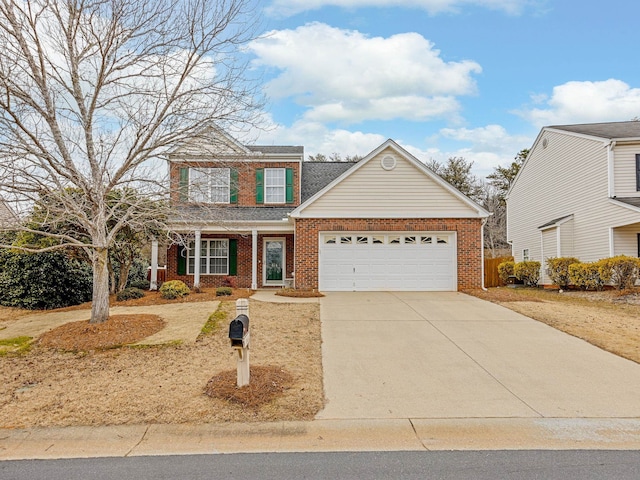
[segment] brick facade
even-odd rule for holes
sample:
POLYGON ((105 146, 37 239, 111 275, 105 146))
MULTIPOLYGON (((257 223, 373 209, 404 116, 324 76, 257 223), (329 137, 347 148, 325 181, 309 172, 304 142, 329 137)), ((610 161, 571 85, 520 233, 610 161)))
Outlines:
MULTIPOLYGON (((237 288, 250 288, 252 277, 252 235, 212 235, 202 234, 202 240, 220 238, 238 240, 237 259, 237 275, 231 278, 237 288)), ((286 278, 291 278, 294 268, 294 234, 285 235, 258 235, 258 287, 263 287, 263 271, 262 266, 264 238, 284 238, 286 246, 286 278)), ((174 245, 169 248, 167 255, 167 280, 183 280, 188 286, 192 287, 194 282, 194 274, 178 275, 177 264, 178 245, 174 245)), ((200 287, 216 287, 224 285, 228 275, 210 275, 200 274, 200 287)))
POLYGON ((240 161, 236 162, 204 161, 189 161, 187 162, 170 162, 170 182, 171 188, 170 192, 171 202, 174 205, 179 205, 184 203, 179 201, 180 194, 179 189, 179 174, 180 168, 189 167, 214 168, 234 168, 238 170, 238 200, 237 204, 229 204, 227 208, 232 208, 238 206, 250 206, 259 207, 264 205, 256 203, 256 170, 262 168, 289 168, 293 169, 294 192, 294 202, 286 204, 288 206, 298 206, 300 203, 300 162, 270 162, 250 161, 244 162, 240 161))
POLYGON ((481 228, 482 220, 478 218, 470 219, 296 219, 296 257, 295 272, 296 288, 318 289, 319 253, 319 233, 326 231, 357 231, 361 232, 378 231, 457 231, 457 274, 458 290, 482 287, 481 228))

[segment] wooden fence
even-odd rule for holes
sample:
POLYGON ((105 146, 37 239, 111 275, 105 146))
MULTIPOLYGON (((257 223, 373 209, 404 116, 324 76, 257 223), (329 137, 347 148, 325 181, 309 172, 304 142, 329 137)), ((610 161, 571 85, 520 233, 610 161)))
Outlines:
POLYGON ((513 257, 499 257, 495 258, 485 258, 484 263, 484 286, 488 288, 492 287, 503 286, 504 284, 500 279, 498 273, 498 265, 505 261, 513 261, 513 257))

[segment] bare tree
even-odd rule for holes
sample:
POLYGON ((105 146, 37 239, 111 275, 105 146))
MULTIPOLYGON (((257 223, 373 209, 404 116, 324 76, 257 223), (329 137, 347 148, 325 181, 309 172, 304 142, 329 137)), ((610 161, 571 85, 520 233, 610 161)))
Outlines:
MULTIPOLYGON (((158 213, 149 201, 167 198, 168 182, 157 172, 167 172, 162 158, 169 148, 189 140, 197 140, 208 124, 225 129, 254 122, 261 107, 256 83, 247 81, 245 62, 241 61, 241 47, 254 38, 256 24, 251 0, 0 0, 0 196, 18 209, 15 213, 26 221, 20 228, 56 239, 45 250, 74 247, 85 249, 93 265, 93 298, 91 322, 98 323, 108 320, 109 271, 107 267, 108 252, 124 229, 141 227, 158 213), (38 228, 27 222, 26 214, 37 202, 55 196, 38 228), (78 225, 78 235, 72 229, 61 232, 45 227, 61 223, 78 225), (131 189, 137 193, 108 202, 115 190, 131 189)), ((38 247, 22 246, 25 251, 37 251, 38 247)))

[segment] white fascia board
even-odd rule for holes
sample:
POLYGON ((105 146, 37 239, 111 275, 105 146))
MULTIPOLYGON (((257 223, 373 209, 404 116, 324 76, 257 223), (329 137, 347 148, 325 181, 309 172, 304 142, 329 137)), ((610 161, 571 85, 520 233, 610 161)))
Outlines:
MULTIPOLYGON (((618 206, 640 213, 640 207, 633 206, 623 202, 621 202, 615 199, 610 198, 609 201, 611 203, 618 206)), ((638 221, 640 222, 640 218, 638 221)))
POLYGON ((567 222, 571 220, 573 220, 574 216, 575 215, 571 214, 554 223, 550 225, 548 225, 544 227, 538 227, 539 230, 544 231, 549 229, 558 227, 567 222))
MULTIPOLYGON (((396 151, 396 153, 403 157, 450 193, 455 196, 468 206, 477 211, 478 214, 469 217, 488 217, 490 213, 453 187, 439 176, 433 172, 423 163, 404 149, 393 140, 389 139, 382 144, 367 155, 354 166, 346 171, 329 184, 291 212, 290 216, 294 218, 323 218, 316 215, 305 217, 303 213, 305 209, 345 179, 353 174, 365 165, 385 149, 390 148, 396 151)), ((468 216, 460 217, 438 217, 430 216, 427 218, 469 218, 468 216)), ((341 215, 341 218, 364 218, 359 216, 347 216, 341 215)), ((397 218, 395 217, 384 216, 379 218, 397 218)), ((422 216, 410 218, 424 218, 422 216)), ((406 216, 396 217, 399 218, 406 218, 406 216)), ((334 216, 326 218, 336 218, 334 216)))

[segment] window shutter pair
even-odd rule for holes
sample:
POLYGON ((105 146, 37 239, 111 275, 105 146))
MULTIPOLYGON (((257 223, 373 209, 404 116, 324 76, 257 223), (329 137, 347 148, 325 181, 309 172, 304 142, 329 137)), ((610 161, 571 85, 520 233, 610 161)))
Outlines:
MULTIPOLYGON (((293 203, 295 198, 294 193, 294 173, 292 168, 286 168, 285 175, 286 186, 285 199, 286 203, 293 203)), ((256 170, 256 204, 264 204, 264 169, 262 168, 256 170)))

